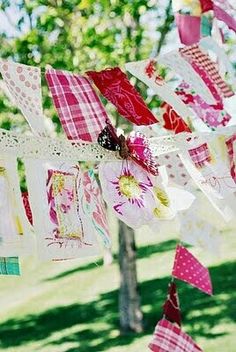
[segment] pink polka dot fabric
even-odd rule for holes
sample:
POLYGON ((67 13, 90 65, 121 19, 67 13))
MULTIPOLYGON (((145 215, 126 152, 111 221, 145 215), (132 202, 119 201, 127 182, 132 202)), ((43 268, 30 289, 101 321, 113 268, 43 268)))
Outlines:
POLYGON ((176 249, 176 252, 172 276, 183 281, 188 283, 193 286, 206 293, 207 294, 212 295, 212 287, 211 280, 208 269, 203 266, 184 246, 178 245, 176 249))
POLYGON ((16 63, 8 61, 0 60, 0 71, 2 75, 4 81, 11 95, 15 101, 17 107, 19 108, 34 132, 40 135, 45 133, 44 120, 42 108, 41 83, 41 72, 39 68, 16 63))

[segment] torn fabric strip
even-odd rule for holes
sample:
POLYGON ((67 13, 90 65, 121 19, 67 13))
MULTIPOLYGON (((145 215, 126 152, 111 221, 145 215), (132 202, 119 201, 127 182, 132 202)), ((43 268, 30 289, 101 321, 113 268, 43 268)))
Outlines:
POLYGON ((0 257, 0 275, 12 275, 19 276, 20 274, 20 270, 19 261, 18 257, 0 257))
POLYGON ((46 71, 46 77, 48 85, 52 95, 53 101, 58 113, 63 128, 68 138, 72 140, 80 140, 91 142, 96 142, 100 131, 104 128, 106 120, 109 119, 107 114, 99 98, 87 78, 79 75, 64 71, 50 69, 46 71))
POLYGON ((146 105, 143 99, 134 86, 132 86, 127 77, 118 67, 107 69, 100 72, 92 71, 87 72, 87 74, 93 81, 98 88, 106 99, 111 102, 116 107, 118 112, 124 117, 133 123, 137 125, 148 125, 153 124, 158 122, 158 121, 146 105))

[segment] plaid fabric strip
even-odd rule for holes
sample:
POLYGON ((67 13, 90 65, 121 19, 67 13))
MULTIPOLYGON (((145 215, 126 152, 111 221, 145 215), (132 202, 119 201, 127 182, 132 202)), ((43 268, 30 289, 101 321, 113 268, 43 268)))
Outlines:
POLYGON ((159 321, 155 329, 153 340, 149 345, 150 349, 155 352, 172 352, 176 351, 181 352, 197 352, 202 351, 198 345, 194 342, 190 336, 185 333, 178 327, 174 325, 165 319, 161 319, 163 320, 159 321))
POLYGON ((234 134, 234 135, 227 140, 226 139, 226 144, 228 152, 230 165, 230 172, 232 177, 236 184, 236 181, 236 145, 236 134, 234 134))
POLYGON ((198 64, 200 64, 212 79, 219 89, 224 97, 230 97, 234 95, 234 93, 224 80, 222 78, 220 75, 216 65, 210 58, 209 55, 204 53, 196 43, 195 45, 189 46, 184 47, 179 49, 180 52, 183 57, 194 61, 198 64))
POLYGON ((96 142, 100 132, 104 127, 108 116, 99 98, 95 92, 88 79, 82 76, 73 74, 69 72, 59 71, 50 68, 46 73, 46 79, 53 98, 54 104, 58 112, 62 126, 68 138, 72 140, 81 139, 85 141, 92 142, 96 142))
POLYGON ((0 257, 0 275, 20 275, 19 261, 18 257, 0 257))
POLYGON ((207 164, 207 163, 211 162, 211 158, 210 151, 208 147, 207 143, 203 143, 203 144, 195 148, 191 149, 188 150, 190 156, 195 165, 195 166, 200 168, 207 164))

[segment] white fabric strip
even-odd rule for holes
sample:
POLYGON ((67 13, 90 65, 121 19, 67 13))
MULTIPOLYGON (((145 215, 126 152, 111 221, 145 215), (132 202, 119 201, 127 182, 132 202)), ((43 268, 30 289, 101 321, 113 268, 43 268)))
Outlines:
POLYGON ((14 101, 16 106, 19 108, 29 124, 32 130, 37 134, 43 135, 46 132, 44 123, 45 119, 43 115, 42 104, 41 79, 41 72, 40 68, 16 63, 10 61, 0 60, 0 71, 8 89, 10 94, 14 101))
POLYGON ((163 81, 161 85, 158 85, 155 80, 155 74, 151 78, 146 74, 145 70, 151 60, 144 60, 142 61, 132 62, 125 64, 125 68, 134 76, 143 82, 150 88, 152 89, 154 93, 158 95, 166 102, 173 107, 173 108, 187 123, 187 119, 193 114, 188 108, 171 88, 168 84, 163 81))
POLYGON ((195 71, 191 65, 191 64, 186 61, 181 55, 177 49, 159 57, 158 58, 158 62, 164 65, 168 66, 175 72, 182 77, 183 80, 190 84, 191 88, 195 90, 195 92, 199 95, 209 104, 214 104, 215 100, 211 93, 209 89, 199 75, 195 71))
POLYGON ((230 62, 224 50, 217 44, 215 40, 214 40, 210 37, 205 37, 201 39, 200 43, 200 47, 202 47, 205 51, 212 50, 217 56, 217 57, 223 64, 227 73, 229 74, 229 78, 232 83, 236 86, 236 80, 235 73, 233 67, 230 62))

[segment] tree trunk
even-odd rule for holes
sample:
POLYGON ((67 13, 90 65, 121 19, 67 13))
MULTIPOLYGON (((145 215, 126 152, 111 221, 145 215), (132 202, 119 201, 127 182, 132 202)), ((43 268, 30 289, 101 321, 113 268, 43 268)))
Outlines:
POLYGON ((121 333, 126 334, 130 332, 140 332, 143 330, 142 323, 142 314, 140 304, 140 296, 138 292, 137 278, 136 261, 136 252, 134 230, 129 227, 125 224, 119 220, 119 263, 120 269, 121 283, 119 297, 120 327, 121 333))

